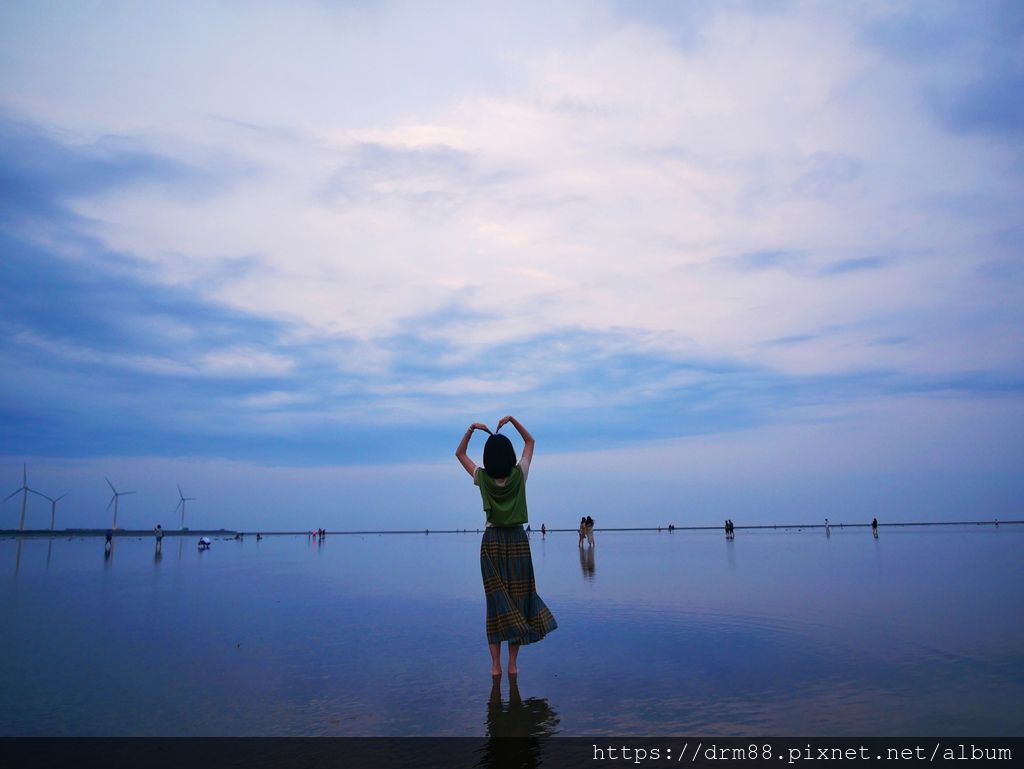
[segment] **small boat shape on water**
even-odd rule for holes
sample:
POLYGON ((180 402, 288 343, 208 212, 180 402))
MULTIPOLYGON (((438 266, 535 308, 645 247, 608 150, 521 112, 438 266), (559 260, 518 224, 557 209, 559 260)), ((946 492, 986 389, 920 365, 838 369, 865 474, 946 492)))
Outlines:
POLYGON ((198 550, 205 550, 209 549, 212 543, 210 539, 204 536, 198 540, 198 550))

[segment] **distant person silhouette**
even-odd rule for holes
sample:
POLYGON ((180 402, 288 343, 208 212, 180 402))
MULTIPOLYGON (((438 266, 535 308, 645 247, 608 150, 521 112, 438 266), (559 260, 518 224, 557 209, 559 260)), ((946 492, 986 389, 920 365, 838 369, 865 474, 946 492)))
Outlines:
POLYGON ((878 523, 877 518, 873 518, 871 525, 873 536, 877 538, 878 534, 878 523))

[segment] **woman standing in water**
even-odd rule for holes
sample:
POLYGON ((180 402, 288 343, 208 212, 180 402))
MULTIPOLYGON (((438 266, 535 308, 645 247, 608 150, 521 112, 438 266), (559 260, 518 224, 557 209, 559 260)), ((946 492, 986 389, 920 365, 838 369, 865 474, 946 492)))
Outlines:
POLYGON ((534 438, 514 417, 505 416, 498 423, 496 432, 492 434, 486 425, 475 423, 468 428, 456 451, 456 456, 479 488, 487 520, 480 551, 481 568, 487 608, 486 630, 492 664, 491 675, 501 675, 500 655, 501 641, 508 641, 508 675, 517 675, 517 658, 520 646, 540 640, 558 626, 553 616, 536 592, 529 542, 523 527, 529 521, 525 488, 535 444, 534 438), (483 451, 483 467, 478 467, 467 454, 469 441, 475 429, 490 433, 483 451), (509 438, 498 433, 506 423, 512 423, 524 441, 521 460, 517 463, 514 448, 509 438))

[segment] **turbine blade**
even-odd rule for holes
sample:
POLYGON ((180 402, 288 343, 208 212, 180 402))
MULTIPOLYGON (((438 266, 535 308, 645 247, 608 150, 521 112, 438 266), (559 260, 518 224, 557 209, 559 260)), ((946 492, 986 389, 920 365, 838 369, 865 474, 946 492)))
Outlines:
POLYGON ((110 502, 108 502, 108 505, 106 509, 108 511, 113 504, 116 498, 116 493, 115 496, 111 498, 110 502))
POLYGON ((116 490, 113 485, 109 480, 110 479, 105 477, 105 479, 108 484, 112 490, 116 495, 116 490))
POLYGON ((61 499, 62 499, 67 496, 67 493, 61 495, 54 500, 51 500, 55 503, 61 499))
POLYGON ((182 499, 174 509, 174 512, 178 512, 176 511, 183 506, 184 502, 182 499))
POLYGON ((27 487, 27 464, 23 464, 23 485, 27 487))
POLYGON ((10 499, 17 495, 17 494, 23 490, 23 489, 19 488, 19 489, 13 492, 7 497, 4 500, 5 502, 10 499))
POLYGON ((179 492, 179 497, 183 497, 183 493, 181 489, 180 485, 176 484, 177 488, 179 492))
POLYGON ((133 491, 129 491, 128 492, 124 492, 120 493, 123 495, 134 494, 137 492, 133 491))

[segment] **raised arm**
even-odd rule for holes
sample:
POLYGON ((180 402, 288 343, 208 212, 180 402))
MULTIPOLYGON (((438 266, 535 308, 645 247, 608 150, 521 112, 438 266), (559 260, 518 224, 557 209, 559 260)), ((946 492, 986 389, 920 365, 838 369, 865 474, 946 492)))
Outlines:
POLYGON ((525 443, 521 458, 521 462, 528 466, 532 461, 532 457, 534 452, 535 440, 526 428, 515 418, 511 416, 505 416, 498 423, 498 430, 507 423, 512 423, 519 433, 525 443))
POLYGON ((467 452, 469 442, 474 430, 480 429, 490 434, 491 432, 487 426, 481 423, 473 423, 467 430, 460 442, 456 450, 455 454, 459 461, 469 474, 475 477, 475 472, 477 467, 473 460, 468 457, 467 452))

